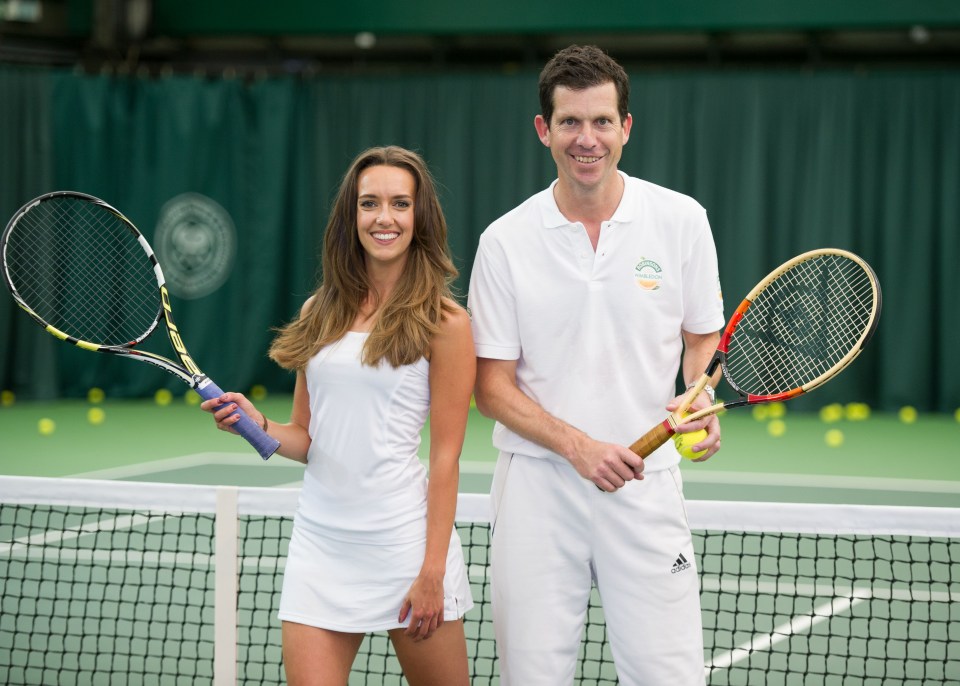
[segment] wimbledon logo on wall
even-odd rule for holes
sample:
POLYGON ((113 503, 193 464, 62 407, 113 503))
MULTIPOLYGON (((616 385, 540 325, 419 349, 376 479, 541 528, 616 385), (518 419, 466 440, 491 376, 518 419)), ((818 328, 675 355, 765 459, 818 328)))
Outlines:
POLYGON ((223 285, 232 270, 236 252, 236 230, 229 213, 212 199, 197 193, 184 193, 173 198, 162 207, 157 225, 153 243, 170 292, 183 299, 197 299, 212 293, 223 285))

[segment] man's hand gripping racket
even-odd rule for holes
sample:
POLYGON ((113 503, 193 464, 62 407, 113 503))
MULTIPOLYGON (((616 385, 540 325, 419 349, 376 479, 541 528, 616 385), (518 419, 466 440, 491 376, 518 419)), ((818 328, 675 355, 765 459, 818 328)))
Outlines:
POLYGON ((801 254, 777 268, 761 281, 742 302, 727 324, 715 353, 699 381, 690 389, 674 412, 630 446, 631 450, 642 457, 648 456, 674 434, 678 425, 712 415, 725 409, 761 403, 784 401, 810 391, 835 377, 857 357, 876 329, 881 309, 881 289, 875 274, 866 262, 854 254, 839 249, 822 249, 801 254), (704 389, 719 365, 727 382, 738 396, 735 400, 724 402, 687 414, 689 407, 704 389))
MULTIPOLYGON (((16 303, 52 336, 85 350, 111 354, 152 364, 176 376, 206 400, 219 398, 224 392, 200 370, 187 351, 172 317, 170 302, 162 271, 149 244, 130 220, 102 200, 78 192, 60 191, 43 195, 22 206, 9 221, 0 240, 0 253, 5 281, 16 303), (156 329, 162 319, 179 362, 135 348, 156 329)), ((233 427, 266 459, 273 454, 280 444, 238 407, 241 418, 233 427)))

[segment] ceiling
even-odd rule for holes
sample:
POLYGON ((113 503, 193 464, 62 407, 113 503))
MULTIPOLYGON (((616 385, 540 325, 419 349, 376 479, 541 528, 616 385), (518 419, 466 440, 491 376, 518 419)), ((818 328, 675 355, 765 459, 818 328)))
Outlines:
MULTIPOLYGON (((372 8, 379 17, 394 6, 387 0, 367 0, 356 16, 345 3, 334 11, 317 3, 301 6, 297 12, 265 9, 253 2, 234 0, 222 14, 208 10, 218 3, 185 4, 180 0, 0 0, 0 62, 78 67, 90 71, 112 70, 145 73, 291 73, 449 68, 536 68, 558 49, 575 42, 598 44, 626 65, 637 67, 810 67, 896 65, 960 65, 960 0, 914 0, 895 13, 855 21, 850 14, 838 14, 829 0, 803 0, 820 14, 780 12, 783 19, 750 20, 759 14, 730 17, 713 11, 722 0, 679 0, 662 5, 660 14, 621 14, 621 25, 578 22, 576 13, 555 12, 552 23, 519 11, 513 28, 499 14, 446 16, 441 12, 427 12, 404 25, 393 14, 379 22, 368 17, 372 8), (701 18, 687 16, 700 8, 701 18), (208 7, 206 13, 189 8, 208 7)), ((780 1, 731 0, 726 4, 754 10, 780 1)), ((547 0, 526 0, 526 7, 547 6, 547 0)), ((417 0, 426 8, 437 0, 417 0)))

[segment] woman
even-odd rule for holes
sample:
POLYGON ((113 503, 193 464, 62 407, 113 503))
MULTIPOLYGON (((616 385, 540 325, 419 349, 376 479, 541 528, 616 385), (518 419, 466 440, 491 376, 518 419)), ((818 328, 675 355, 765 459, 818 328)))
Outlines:
POLYGON ((459 539, 453 527, 459 474, 458 467, 475 373, 475 360, 468 314, 451 296, 450 283, 456 272, 446 243, 447 227, 430 174, 420 156, 398 147, 368 149, 356 158, 344 177, 325 231, 322 284, 303 306, 299 318, 281 329, 271 348, 271 359, 297 373, 291 419, 286 425, 267 420, 241 393, 227 393, 200 406, 213 413, 219 428, 232 432, 237 405, 282 443, 278 454, 307 464, 291 539, 280 605, 285 669, 289 684, 344 684, 365 633, 387 630, 409 684, 469 684, 462 615, 473 606, 459 539), (420 432, 430 414, 430 480, 417 457, 420 432))

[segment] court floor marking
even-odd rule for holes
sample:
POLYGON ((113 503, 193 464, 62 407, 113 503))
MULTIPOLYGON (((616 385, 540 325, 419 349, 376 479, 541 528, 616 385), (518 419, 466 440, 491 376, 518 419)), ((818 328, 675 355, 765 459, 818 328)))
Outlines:
POLYGON ((715 671, 726 669, 750 659, 752 653, 771 650, 775 646, 795 635, 809 631, 816 625, 851 609, 856 605, 871 598, 869 592, 858 592, 850 596, 834 598, 815 607, 811 613, 796 616, 788 622, 779 625, 768 633, 756 635, 733 650, 712 657, 710 663, 704 670, 708 677, 715 671))
MULTIPOLYGON (((687 468, 683 470, 683 481, 699 484, 862 490, 913 493, 960 494, 960 481, 942 481, 877 477, 861 477, 751 472, 718 472, 687 468)), ((253 455, 241 453, 205 452, 177 457, 73 474, 70 478, 104 479, 109 480, 143 477, 168 471, 211 466, 254 466, 260 464, 253 455)), ((492 475, 495 465, 494 460, 460 460, 460 472, 472 475, 492 475)), ((265 464, 270 468, 302 470, 303 464, 285 458, 275 457, 265 464)), ((302 481, 297 479, 281 485, 281 487, 298 487, 302 481)))

